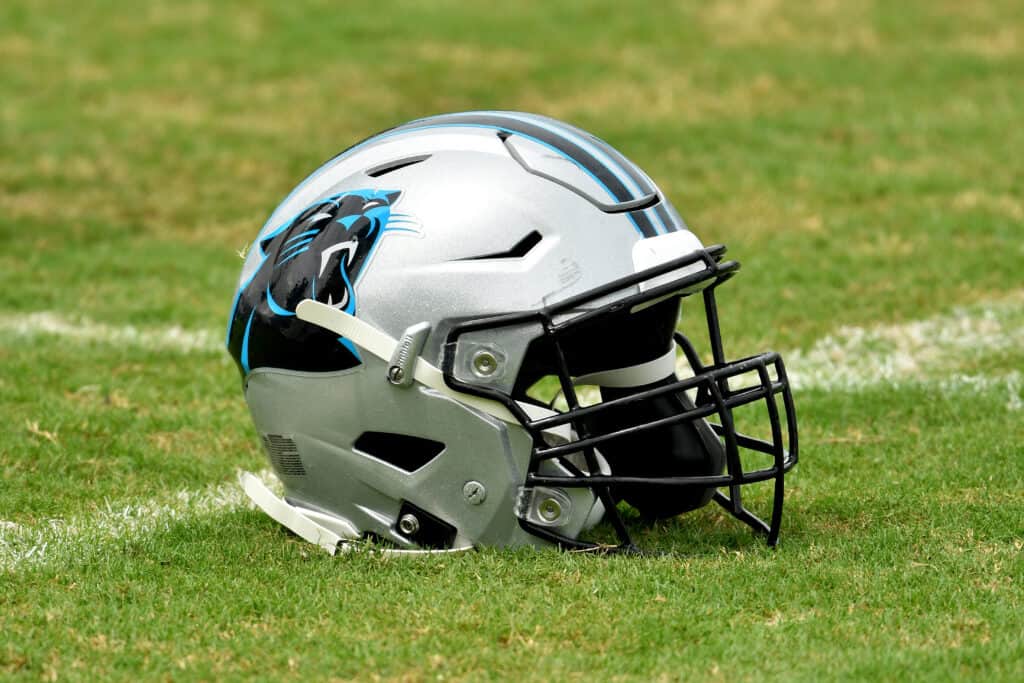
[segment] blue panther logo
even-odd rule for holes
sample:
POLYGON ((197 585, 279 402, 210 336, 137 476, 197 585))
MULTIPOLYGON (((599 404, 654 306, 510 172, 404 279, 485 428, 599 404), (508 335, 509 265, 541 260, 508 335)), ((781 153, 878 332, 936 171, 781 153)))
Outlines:
POLYGON ((409 216, 391 212, 400 195, 400 191, 356 190, 330 196, 306 208, 291 220, 261 238, 254 247, 259 249, 260 263, 254 274, 240 289, 232 315, 228 335, 228 347, 244 374, 257 367, 269 367, 321 371, 345 369, 358 365, 361 361, 355 348, 346 340, 295 318, 295 307, 304 299, 311 298, 351 314, 356 312, 355 285, 385 233, 392 232, 418 233, 416 221, 409 216))

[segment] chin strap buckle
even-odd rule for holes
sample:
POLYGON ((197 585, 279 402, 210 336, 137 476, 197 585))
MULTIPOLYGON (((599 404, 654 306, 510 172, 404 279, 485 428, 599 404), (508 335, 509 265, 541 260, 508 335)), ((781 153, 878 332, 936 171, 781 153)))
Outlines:
POLYGON ((415 366, 431 330, 431 325, 427 322, 420 322, 406 328, 395 347, 388 364, 387 379, 391 384, 401 387, 409 387, 414 383, 415 366))

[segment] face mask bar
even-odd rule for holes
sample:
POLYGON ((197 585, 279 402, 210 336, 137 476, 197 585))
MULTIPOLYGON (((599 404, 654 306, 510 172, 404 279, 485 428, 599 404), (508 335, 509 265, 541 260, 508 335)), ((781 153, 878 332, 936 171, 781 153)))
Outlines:
MULTIPOLYGON (((529 432, 534 443, 523 492, 539 487, 566 488, 590 487, 602 502, 623 551, 636 549, 617 507, 613 489, 618 485, 714 488, 713 500, 736 518, 765 536, 769 547, 778 542, 784 495, 784 476, 798 461, 796 414, 784 364, 777 353, 769 352, 727 363, 723 350, 714 290, 738 271, 737 261, 721 261, 726 248, 718 244, 602 286, 543 309, 464 322, 452 328, 446 341, 442 364, 446 384, 457 390, 503 402, 529 432), (580 405, 563 346, 565 336, 601 316, 631 312, 673 296, 688 296, 699 290, 703 297, 713 364, 704 365, 689 338, 676 331, 674 338, 694 372, 694 376, 586 407, 580 405), (532 420, 510 395, 459 380, 453 374, 458 337, 469 332, 540 322, 554 357, 557 376, 569 410, 552 416, 532 420), (641 477, 602 473, 599 445, 680 423, 717 417, 718 422, 708 422, 725 449, 725 473, 716 475, 641 477), (586 427, 604 414, 682 392, 696 393, 696 402, 672 415, 602 433, 592 433, 586 427), (764 400, 771 434, 769 441, 738 433, 732 411, 764 400), (741 486, 775 479, 770 522, 764 522, 743 505, 741 486), (741 462, 741 449, 772 457, 772 466, 747 472, 741 462), (571 424, 577 438, 566 443, 548 444, 543 432, 571 424), (570 314, 612 294, 631 289, 637 292, 574 315, 570 314), (570 475, 540 474, 541 464, 554 458, 570 475), (672 280, 665 275, 682 269, 688 273, 672 280), (569 461, 582 455, 586 471, 569 461), (659 284, 645 288, 639 285, 653 281, 659 284), (730 389, 739 384, 742 375, 743 388, 730 389), (746 380, 756 374, 756 384, 746 380)), ((520 517, 520 526, 532 533, 567 549, 594 550, 606 547, 561 535, 551 528, 520 517)))

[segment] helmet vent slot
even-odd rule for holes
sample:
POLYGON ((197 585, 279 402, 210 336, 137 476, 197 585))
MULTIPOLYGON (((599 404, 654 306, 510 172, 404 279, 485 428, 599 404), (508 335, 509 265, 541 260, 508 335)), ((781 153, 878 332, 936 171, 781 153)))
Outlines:
POLYGON ((262 439, 269 458, 274 469, 279 475, 294 476, 304 476, 306 472, 294 440, 288 436, 277 434, 265 434, 262 439))
POLYGON ((407 472, 412 472, 422 467, 441 454, 445 448, 445 444, 434 440, 415 436, 389 432, 367 431, 360 435, 353 444, 353 450, 385 462, 407 472))
POLYGON ((428 159, 432 155, 428 154, 424 154, 390 161, 368 169, 364 172, 367 176, 376 178, 412 165, 420 163, 428 159))
POLYGON ((505 251, 476 256, 468 257, 459 260, 465 261, 470 260, 481 260, 511 258, 523 258, 535 247, 542 241, 543 237, 537 230, 533 230, 523 237, 514 245, 509 249, 505 251))

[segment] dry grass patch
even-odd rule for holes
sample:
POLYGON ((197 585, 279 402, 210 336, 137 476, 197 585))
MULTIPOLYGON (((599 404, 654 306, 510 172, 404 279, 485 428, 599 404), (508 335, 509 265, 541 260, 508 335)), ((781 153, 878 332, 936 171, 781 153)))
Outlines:
POLYGON ((229 110, 219 115, 213 125, 221 131, 292 140, 300 136, 307 142, 328 139, 332 148, 324 151, 324 158, 367 136, 375 126, 382 128, 399 121, 386 119, 367 128, 367 118, 398 109, 403 101, 403 93, 399 87, 382 87, 381 74, 357 64, 338 61, 334 63, 318 64, 316 69, 301 75, 292 75, 286 79, 225 83, 220 95, 229 106, 229 110))
POLYGON ((39 52, 39 47, 38 43, 27 36, 20 34, 9 34, 5 35, 0 35, 0 58, 24 58, 32 56, 39 52))
POLYGON ((489 45, 465 43, 455 43, 425 40, 410 46, 409 61, 414 62, 422 61, 431 62, 442 62, 461 69, 484 70, 491 71, 524 70, 537 65, 540 60, 539 54, 527 50, 489 45))
POLYGON ((56 184, 72 186, 70 201, 54 201, 54 188, 43 185, 0 193, 0 209, 8 218, 50 224, 82 237, 93 230, 85 226, 103 223, 165 238, 182 240, 190 244, 214 244, 235 250, 248 241, 265 220, 274 197, 284 196, 286 186, 293 181, 280 167, 264 157, 238 156, 225 152, 210 159, 184 159, 167 149, 166 164, 146 166, 143 173, 130 173, 139 164, 126 153, 112 148, 102 157, 76 156, 64 161, 45 154, 34 162, 40 177, 46 177, 56 184), (259 198, 257 202, 232 207, 216 206, 219 198, 237 194, 237 187, 246 187, 248 195, 259 198), (193 178, 199 173, 206 173, 210 181, 197 188, 193 178), (214 206, 214 210, 197 210, 197 206, 214 206))
POLYGON ((992 60, 999 60, 1020 55, 1022 42, 1020 27, 1011 25, 1001 27, 991 32, 973 33, 959 36, 953 44, 955 48, 966 53, 992 60))
POLYGON ((1024 203, 1019 198, 1006 194, 994 194, 983 189, 972 188, 963 191, 955 195, 952 200, 952 207, 959 212, 966 212, 981 210, 1017 221, 1024 220, 1024 203))
POLYGON ((621 73, 611 73, 599 80, 582 83, 559 84, 557 90, 531 91, 517 98, 516 105, 525 110, 541 111, 551 116, 568 120, 617 118, 624 111, 630 111, 632 120, 646 123, 662 121, 693 123, 726 119, 741 119, 788 110, 801 104, 804 97, 801 88, 781 83, 769 73, 753 74, 742 82, 713 88, 697 82, 693 74, 681 68, 670 67, 653 56, 648 68, 649 75, 642 79, 626 77, 621 73))
POLYGON ((675 203, 683 208, 688 225, 708 243, 742 244, 747 250, 757 243, 773 239, 780 234, 799 233, 809 235, 820 234, 828 230, 829 219, 822 207, 813 205, 791 196, 783 196, 756 190, 747 190, 724 201, 711 202, 704 200, 698 205, 687 206, 684 196, 677 198, 675 203))
POLYGON ((721 0, 712 3, 698 14, 713 42, 720 47, 798 45, 805 49, 821 50, 835 53, 862 52, 877 52, 880 47, 880 39, 870 23, 869 8, 866 4, 824 0, 812 3, 787 4, 776 0, 721 0))
POLYGON ((118 120, 131 120, 136 127, 145 129, 155 124, 174 124, 198 127, 208 125, 211 120, 210 100, 183 89, 167 89, 115 90, 107 92, 101 100, 85 103, 82 107, 83 114, 101 121, 118 120))

